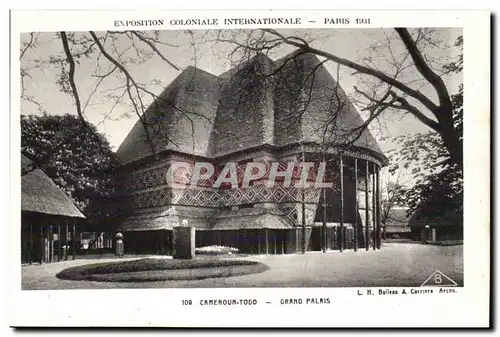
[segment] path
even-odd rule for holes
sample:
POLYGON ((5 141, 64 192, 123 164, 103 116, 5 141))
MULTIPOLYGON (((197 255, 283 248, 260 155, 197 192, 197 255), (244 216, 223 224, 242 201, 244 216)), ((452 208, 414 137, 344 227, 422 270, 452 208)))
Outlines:
POLYGON ((380 251, 346 251, 342 253, 335 251, 326 253, 314 252, 305 254, 279 255, 257 255, 243 258, 265 263, 271 268, 263 273, 225 278, 190 281, 170 281, 139 283, 114 283, 59 280, 55 276, 60 270, 73 266, 99 262, 113 261, 117 259, 87 260, 79 260, 40 265, 22 266, 22 289, 89 289, 112 288, 139 288, 206 287, 376 287, 399 286, 420 286, 436 269, 441 271, 460 285, 463 285, 463 246, 439 246, 416 244, 386 243, 380 251))

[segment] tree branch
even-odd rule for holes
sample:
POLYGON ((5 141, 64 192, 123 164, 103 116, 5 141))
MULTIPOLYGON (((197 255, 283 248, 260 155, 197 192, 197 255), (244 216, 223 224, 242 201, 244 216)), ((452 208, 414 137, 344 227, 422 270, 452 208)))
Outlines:
POLYGON ((400 37, 410 54, 414 62, 415 66, 419 72, 435 89, 439 97, 440 105, 446 105, 451 104, 448 91, 446 86, 442 78, 432 70, 428 64, 419 50, 416 44, 413 40, 410 34, 406 28, 394 28, 400 37))
POLYGON ((370 96, 356 87, 354 87, 354 90, 373 103, 362 110, 373 110, 380 106, 384 106, 386 108, 392 108, 401 110, 405 110, 414 115, 417 119, 430 128, 438 133, 441 132, 441 125, 437 122, 431 119, 424 114, 417 108, 409 103, 406 99, 398 95, 392 90, 388 90, 382 99, 378 100, 370 96), (392 98, 391 101, 387 102, 386 99, 390 97, 392 98), (393 104, 397 102, 399 105, 393 104))
POLYGON ((33 45, 34 39, 34 32, 30 33, 30 41, 26 44, 25 48, 21 51, 20 56, 20 60, 22 59, 28 49, 33 45))
POLYGON ((266 32, 279 37, 282 39, 283 43, 297 47, 303 50, 326 58, 330 60, 348 67, 355 70, 360 73, 373 76, 390 85, 398 89, 421 102, 427 108, 432 111, 434 111, 438 108, 436 104, 432 102, 429 98, 420 92, 413 89, 401 82, 389 76, 382 72, 372 68, 364 66, 341 57, 336 56, 332 54, 312 47, 308 45, 291 40, 283 35, 272 29, 262 29, 266 32))
POLYGON ((147 139, 150 144, 150 147, 153 153, 156 154, 154 144, 150 136, 149 131, 143 120, 142 114, 140 113, 131 93, 130 88, 130 82, 137 88, 137 84, 125 67, 116 60, 110 55, 109 55, 96 35, 93 31, 89 31, 90 34, 96 43, 103 56, 116 66, 117 68, 121 70, 126 77, 127 83, 127 91, 130 99, 143 126, 147 139))
POLYGON ((68 42, 67 36, 65 32, 61 31, 60 33, 63 46, 66 56, 68 62, 70 66, 69 73, 69 80, 72 90, 75 101, 77 113, 79 118, 86 124, 86 122, 82 112, 80 99, 79 96, 74 78, 75 74, 75 63, 69 47, 68 42))
POLYGON ((167 59, 156 47, 155 45, 148 40, 146 39, 140 34, 136 31, 131 31, 132 34, 136 36, 143 42, 147 44, 160 58, 176 70, 178 71, 181 69, 180 68, 167 59))
POLYGON ((395 94, 393 91, 390 91, 391 95, 395 98, 397 102, 401 104, 400 109, 406 110, 415 116, 417 119, 430 128, 439 133, 442 132, 442 128, 440 124, 429 118, 424 114, 417 108, 411 104, 404 98, 395 94))

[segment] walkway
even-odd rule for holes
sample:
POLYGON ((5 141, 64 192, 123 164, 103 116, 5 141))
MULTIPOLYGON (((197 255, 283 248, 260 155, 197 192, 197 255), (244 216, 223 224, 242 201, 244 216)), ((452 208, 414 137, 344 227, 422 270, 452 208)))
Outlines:
POLYGON ((438 246, 417 244, 387 243, 378 251, 346 251, 342 253, 335 251, 326 253, 316 252, 288 255, 260 255, 244 257, 244 259, 256 260, 264 263, 271 268, 264 273, 226 278, 191 281, 171 281, 140 283, 114 283, 58 280, 55 276, 60 270, 73 266, 91 263, 115 261, 117 259, 85 260, 81 259, 50 264, 26 266, 22 266, 22 289, 88 289, 111 288, 139 288, 206 287, 374 287, 397 286, 420 286, 435 270, 439 270, 461 285, 463 285, 463 246, 438 246))

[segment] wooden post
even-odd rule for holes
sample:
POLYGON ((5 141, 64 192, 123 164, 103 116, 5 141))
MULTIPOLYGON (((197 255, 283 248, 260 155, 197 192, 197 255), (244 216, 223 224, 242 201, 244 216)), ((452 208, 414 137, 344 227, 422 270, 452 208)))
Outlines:
POLYGON ((287 246, 288 238, 288 231, 289 230, 285 229, 283 230, 282 231, 282 253, 285 254, 288 252, 287 246))
POLYGON ((380 187, 380 167, 377 167, 376 176, 376 180, 377 180, 376 184, 377 190, 376 196, 377 214, 377 249, 381 249, 381 211, 380 206, 381 208, 380 187))
POLYGON ((44 225, 40 224, 40 264, 44 263, 43 262, 44 256, 44 247, 43 230, 43 226, 44 225))
POLYGON ((52 261, 53 251, 53 240, 52 225, 49 225, 48 231, 49 241, 49 252, 48 261, 50 262, 54 262, 52 261))
MULTIPOLYGON (((247 231, 245 228, 243 231, 243 235, 244 241, 243 245, 245 253, 248 253, 249 252, 248 241, 247 235, 247 231)), ((222 245, 222 243, 219 244, 222 245)), ((220 239, 220 236, 219 237, 220 239)))
POLYGON ((250 229, 246 231, 246 237, 247 247, 248 253, 252 254, 253 252, 254 247, 253 236, 253 231, 254 230, 250 229))
POLYGON ((300 233, 299 235, 299 230, 297 227, 295 230, 295 241, 296 249, 295 251, 296 253, 299 252, 299 239, 300 233))
POLYGON ((369 172, 369 164, 367 160, 365 162, 365 172, 366 170, 365 177, 365 244, 365 248, 368 252, 370 243, 369 228, 369 194, 368 196, 369 190, 369 184, 368 180, 369 172))
POLYGON ((64 254, 65 258, 63 259, 68 260, 68 253, 67 255, 68 247, 68 222, 66 219, 65 226, 65 241, 64 239, 65 245, 64 254))
MULTIPOLYGON (((322 236, 322 240, 323 252, 326 253, 327 249, 327 192, 325 187, 322 188, 323 200, 323 217, 322 236)), ((325 163, 325 175, 327 171, 326 162, 326 158, 324 150, 323 153, 323 163, 325 163)))
POLYGON ((240 231, 241 230, 237 229, 235 231, 236 240, 235 238, 236 242, 236 248, 238 248, 241 253, 240 235, 240 231))
MULTIPOLYGON (((306 231, 305 206, 305 186, 301 186, 302 191, 301 195, 302 199, 302 217, 301 221, 302 225, 302 253, 305 254, 306 252, 306 231)), ((305 163, 305 155, 304 150, 302 144, 302 163, 305 163)))
POLYGON ((302 191, 302 217, 301 221, 302 227, 302 253, 306 254, 306 228, 305 211, 304 192, 304 188, 302 191))
POLYGON ((33 252, 34 248, 33 239, 33 230, 31 220, 30 221, 30 241, 29 258, 29 264, 31 265, 33 262, 33 252))
POLYGON ((61 232, 61 228, 60 224, 57 225, 58 241, 58 259, 58 263, 61 259, 61 237, 62 239, 61 232))
POLYGON ((326 195, 327 195, 325 186, 322 188, 323 200, 323 224, 322 228, 323 236, 322 234, 323 241, 322 239, 323 252, 326 252, 327 248, 327 220, 326 222, 327 214, 327 206, 326 195))
POLYGON ((268 236, 268 230, 269 229, 265 228, 265 243, 266 255, 267 255, 269 251, 268 236))
MULTIPOLYGON (((162 246, 162 251, 163 251, 162 255, 169 255, 168 251, 169 247, 168 243, 170 242, 169 239, 169 234, 168 230, 165 230, 163 235, 162 246)), ((205 232, 200 232, 200 246, 203 246, 205 241, 204 240, 205 236, 206 238, 206 232, 204 231, 205 232)))
POLYGON ((372 177, 372 215, 373 229, 372 233, 373 239, 373 250, 376 250, 377 245, 377 241, 376 239, 377 235, 376 228, 377 217, 376 196, 376 179, 375 170, 376 168, 375 163, 372 163, 373 172, 372 177))
POLYGON ((281 254, 284 254, 285 252, 285 239, 286 231, 280 229, 279 231, 281 235, 280 236, 280 242, 281 250, 281 254))
POLYGON ((340 165, 340 217, 340 243, 339 248, 340 246, 340 252, 343 252, 344 248, 345 241, 344 228, 344 179, 343 164, 343 160, 341 155, 340 157, 339 163, 340 165))
MULTIPOLYGON (((161 251, 160 242, 158 240, 157 235, 153 236, 153 240, 155 248, 155 254, 157 255, 161 255, 161 251)), ((196 236, 192 239, 196 241, 196 236)), ((196 242, 195 245, 196 247, 196 242)))
POLYGON ((356 157, 355 160, 355 207, 355 211, 354 232, 354 251, 358 251, 358 214, 359 210, 358 209, 358 162, 356 157))
POLYGON ((274 229, 273 232, 273 241, 274 253, 276 256, 277 252, 277 247, 276 236, 277 238, 276 233, 276 229, 274 229))
POLYGON ((257 254, 261 254, 261 250, 260 239, 261 236, 259 232, 257 230, 257 254))
POLYGON ((72 259, 75 260, 76 250, 76 226, 74 222, 73 223, 72 240, 72 259))

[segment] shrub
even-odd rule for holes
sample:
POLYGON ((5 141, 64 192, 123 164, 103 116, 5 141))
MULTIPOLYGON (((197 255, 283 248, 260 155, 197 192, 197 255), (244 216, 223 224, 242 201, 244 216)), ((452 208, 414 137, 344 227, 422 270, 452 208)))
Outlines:
POLYGON ((213 245, 211 246, 207 246, 196 248, 195 253, 201 255, 228 255, 235 254, 239 252, 238 248, 233 247, 221 246, 213 245))

